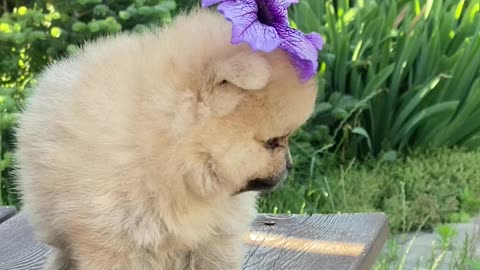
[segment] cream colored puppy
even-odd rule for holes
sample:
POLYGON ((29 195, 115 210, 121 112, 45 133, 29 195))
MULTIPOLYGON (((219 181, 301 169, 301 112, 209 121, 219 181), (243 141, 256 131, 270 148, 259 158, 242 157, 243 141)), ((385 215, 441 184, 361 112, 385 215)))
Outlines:
POLYGON ((45 267, 49 270, 68 269, 90 270, 123 269, 166 270, 187 269, 210 270, 240 269, 243 257, 241 238, 256 215, 255 202, 258 191, 274 187, 283 177, 290 166, 288 156, 288 135, 306 121, 312 111, 317 93, 316 81, 300 84, 286 54, 280 51, 269 54, 254 53, 247 45, 230 45, 231 25, 219 14, 208 11, 196 11, 188 15, 181 16, 168 28, 144 34, 125 34, 91 43, 76 55, 50 66, 43 74, 19 122, 17 160, 20 191, 23 195, 24 209, 34 227, 37 238, 55 248, 45 267))

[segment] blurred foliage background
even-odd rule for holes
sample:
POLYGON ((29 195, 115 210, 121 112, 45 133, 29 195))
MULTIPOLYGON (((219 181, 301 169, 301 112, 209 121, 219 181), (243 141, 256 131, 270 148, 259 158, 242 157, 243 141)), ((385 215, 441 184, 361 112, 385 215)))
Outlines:
MULTIPOLYGON (((384 211, 390 216, 392 231, 409 231, 419 227, 432 228, 438 223, 470 220, 480 209, 480 20, 480 0, 302 0, 290 12, 291 24, 305 32, 320 31, 327 43, 320 55, 319 81, 320 93, 314 115, 291 141, 295 162, 295 170, 281 189, 263 196, 259 204, 260 210, 270 212, 321 213, 384 211)), ((0 4, 0 173, 0 204, 17 204, 11 172, 14 137, 12 128, 37 76, 46 65, 75 51, 80 44, 100 36, 126 31, 144 31, 146 27, 168 23, 180 12, 198 5, 197 0, 48 0, 20 1, 2 0, 0 4)))
MULTIPOLYGON (((0 189, 0 202, 4 204, 18 204, 17 197, 13 191, 14 189, 10 167, 12 163, 12 153, 14 142, 12 128, 28 94, 31 85, 35 83, 35 77, 48 64, 75 51, 78 46, 87 41, 104 35, 108 35, 124 31, 142 31, 151 25, 160 25, 170 22, 178 9, 177 4, 174 0, 159 0, 117 1, 87 0, 66 1, 54 0, 52 1, 4 1, 0 6, 0 104, 1 155, 0 170, 1 174, 0 189)), ((186 8, 189 4, 185 0, 179 8, 186 8)))
POLYGON ((469 219, 480 211, 480 167, 475 159, 480 157, 480 0, 430 0, 396 1, 392 0, 316 1, 301 1, 291 12, 291 19, 297 27, 307 32, 314 31, 321 32, 326 39, 326 45, 320 56, 321 65, 319 75, 321 93, 313 117, 291 141, 297 169, 281 190, 267 195, 261 202, 262 209, 271 212, 300 212, 305 213, 328 212, 385 211, 391 219, 392 231, 409 231, 418 227, 431 228, 439 223, 469 219), (470 207, 461 207, 467 201, 470 207))

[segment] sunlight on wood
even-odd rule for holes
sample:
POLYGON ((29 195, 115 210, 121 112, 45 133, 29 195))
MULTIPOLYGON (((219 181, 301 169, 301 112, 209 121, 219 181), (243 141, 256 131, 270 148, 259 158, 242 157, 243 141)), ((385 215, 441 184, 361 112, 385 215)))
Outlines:
POLYGON ((346 243, 330 241, 318 240, 305 239, 272 234, 266 234, 258 232, 251 232, 243 237, 244 242, 249 245, 255 245, 263 247, 276 248, 294 251, 319 254, 356 257, 360 255, 365 250, 365 245, 357 243, 346 243))

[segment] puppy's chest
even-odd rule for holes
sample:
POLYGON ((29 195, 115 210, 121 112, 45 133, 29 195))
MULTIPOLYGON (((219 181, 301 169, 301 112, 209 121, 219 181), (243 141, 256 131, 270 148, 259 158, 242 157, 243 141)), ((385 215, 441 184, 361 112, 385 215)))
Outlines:
POLYGON ((130 237, 139 245, 144 248, 151 250, 175 251, 190 250, 220 238, 231 237, 237 237, 247 231, 250 223, 255 216, 255 198, 251 196, 243 196, 202 205, 193 203, 181 208, 165 208, 158 205, 155 207, 149 207, 147 211, 136 212, 137 215, 131 216, 135 221, 129 231, 130 237))
POLYGON ((182 221, 181 221, 169 228, 172 235, 186 246, 191 247, 197 246, 219 237, 223 237, 225 235, 238 233, 239 222, 230 212, 221 208, 217 209, 213 207, 190 212, 189 214, 184 216, 182 221))

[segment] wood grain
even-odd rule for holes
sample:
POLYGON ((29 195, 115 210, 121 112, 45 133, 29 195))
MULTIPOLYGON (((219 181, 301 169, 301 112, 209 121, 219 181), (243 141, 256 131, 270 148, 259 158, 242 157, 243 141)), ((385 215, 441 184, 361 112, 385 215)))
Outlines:
POLYGON ((5 207, 0 207, 0 223, 2 223, 11 217, 16 214, 16 209, 15 207, 5 206, 7 207, 3 206, 5 207))
MULTIPOLYGON (((333 269, 337 270, 358 269, 363 270, 370 269, 379 254, 387 236, 387 218, 382 214, 345 214, 341 215, 289 216, 259 216, 255 221, 249 234, 245 235, 245 242, 249 248, 242 270, 271 270, 275 269, 296 270, 333 269)), ((50 250, 47 246, 34 240, 32 229, 28 224, 23 212, 0 224, 0 270, 40 270, 50 250)))
POLYGON ((287 270, 302 269, 308 270, 321 269, 358 269, 362 270, 371 269, 387 238, 387 217, 382 214, 340 214, 338 215, 318 215, 309 217, 301 216, 260 216, 254 223, 252 235, 246 238, 258 236, 253 242, 248 240, 252 245, 245 260, 243 269, 247 270, 262 269, 283 269, 287 270), (290 240, 297 241, 308 243, 302 247, 289 248, 290 240), (266 237, 267 235, 283 236, 284 240, 278 241, 274 244, 266 237), (358 249, 362 245, 360 253, 358 249))
POLYGON ((0 270, 41 270, 47 256, 50 250, 47 246, 34 240, 32 229, 27 222, 23 214, 17 214, 0 225, 0 270))
POLYGON ((360 256, 365 249, 365 245, 358 243, 347 243, 328 241, 304 239, 300 238, 292 237, 287 238, 283 235, 278 235, 270 233, 261 233, 253 231, 243 238, 246 244, 255 246, 259 245, 263 247, 274 248, 278 248, 291 251, 309 253, 343 256, 360 256))

